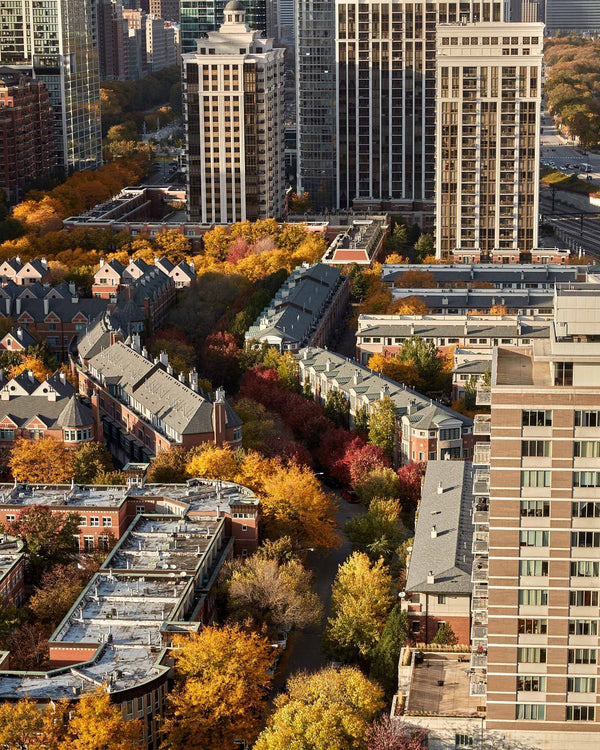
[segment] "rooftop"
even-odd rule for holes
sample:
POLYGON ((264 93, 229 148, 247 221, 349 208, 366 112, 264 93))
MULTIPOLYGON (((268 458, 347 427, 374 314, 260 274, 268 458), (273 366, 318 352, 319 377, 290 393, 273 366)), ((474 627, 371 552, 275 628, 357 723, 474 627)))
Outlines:
POLYGON ((533 350, 531 346, 511 348, 498 347, 494 385, 527 386, 552 386, 552 381, 548 362, 537 362, 533 356, 533 350))
POLYGON ((478 711, 482 703, 481 696, 470 697, 470 672, 469 663, 461 653, 427 652, 421 664, 414 664, 405 715, 427 714, 440 716, 467 717, 481 716, 483 712, 478 711))

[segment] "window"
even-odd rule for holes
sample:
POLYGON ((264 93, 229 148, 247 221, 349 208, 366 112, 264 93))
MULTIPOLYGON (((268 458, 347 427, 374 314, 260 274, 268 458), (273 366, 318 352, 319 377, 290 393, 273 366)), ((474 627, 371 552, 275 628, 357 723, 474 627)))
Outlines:
POLYGON ((461 435, 461 431, 460 428, 448 428, 444 429, 440 429, 439 434, 439 438, 441 441, 456 440, 460 439, 461 435))
POLYGON ((146 509, 145 506, 141 505, 137 505, 136 508, 136 514, 145 513, 146 509))
POLYGON ((572 547, 587 548, 596 548, 600 547, 600 532, 583 531, 571 532, 571 543, 572 547))
POLYGON ((14 440, 15 436, 14 431, 14 429, 0 429, 0 440, 14 440))
POLYGON ((243 524, 241 528, 242 532, 244 532, 248 530, 248 526, 245 524, 243 524))
POLYGON ((447 598, 445 594, 438 594, 437 599, 437 603, 441 605, 442 605, 446 604, 447 598))
POLYGON ((573 472, 573 486, 585 488, 588 487, 600 487, 600 472, 594 471, 582 471, 580 472, 573 472))
POLYGON ((554 382, 555 386, 572 386, 573 382, 573 362, 555 362, 555 377, 554 382))
POLYGON ((569 635, 585 636, 592 635, 597 635, 598 623, 596 620, 591 620, 573 619, 569 621, 568 631, 569 629, 569 635))
POLYGON ((524 517, 549 517, 550 505, 549 501, 545 500, 521 500, 520 504, 521 516, 524 517))
POLYGON ((93 552, 95 548, 94 537, 92 536, 84 536, 83 541, 84 539, 84 551, 87 552, 93 552))
POLYGON ((466 734, 458 733, 455 736, 455 744, 454 746, 455 750, 465 750, 468 748, 474 748, 474 737, 466 734))
POLYGON ((546 663, 547 650, 545 648, 531 647, 519 647, 517 650, 517 656, 518 662, 525 663, 546 663))
POLYGON ((597 664, 597 654, 596 649, 582 648, 575 648, 571 649, 568 649, 568 664, 597 664))
POLYGON ((566 710, 566 721, 593 721, 595 717, 595 707, 590 705, 584 705, 580 706, 576 705, 567 705, 566 710))
POLYGON ((517 690, 527 692, 546 692, 546 677, 542 676, 517 676, 517 690))
POLYGON ((521 576, 548 576, 549 564, 547 560, 519 560, 519 571, 521 576))
POLYGON ((552 425, 552 410, 523 410, 522 415, 522 425, 530 427, 544 427, 552 425))
POLYGON ((102 519, 102 523, 103 527, 112 527, 112 517, 103 517, 102 519))
POLYGON ((520 533, 520 547, 545 547, 549 546, 549 539, 550 533, 549 531, 535 530, 522 530, 520 533))
POLYGON ((581 411, 575 411, 575 427, 600 427, 600 411, 596 410, 583 410, 581 411))
POLYGON ((421 626, 420 621, 418 620, 414 620, 411 625, 411 631, 413 634, 417 634, 420 632, 421 626))
POLYGON ((528 589, 520 589, 518 593, 518 601, 520 605, 529 606, 546 606, 548 603, 548 590, 528 589))
POLYGON ((567 688, 568 692, 587 693, 594 693, 596 689, 596 679, 592 677, 569 677, 567 681, 567 688))
POLYGON ((14 514, 7 514, 6 517, 6 521, 7 523, 14 522, 16 517, 15 516, 14 514))
POLYGON ((89 522, 90 520, 90 524, 88 524, 92 527, 97 527, 100 525, 99 522, 99 517, 90 517, 89 522))
POLYGON ((585 607, 598 606, 598 591, 586 590, 569 591, 569 602, 571 606, 585 607))
POLYGON ((600 562, 596 561, 588 561, 583 560, 579 561, 573 561, 570 565, 570 574, 574 577, 598 577, 600 574, 600 562))
POLYGON ((545 720, 545 704, 518 704, 516 708, 516 719, 529 720, 545 720))
POLYGON ((525 470, 521 472, 521 481, 522 487, 550 487, 550 478, 551 474, 550 471, 532 470, 525 470))
POLYGON ((82 516, 80 516, 79 521, 79 526, 87 526, 87 521, 86 517, 82 516))
POLYGON ((574 457, 593 458, 600 458, 600 441, 590 440, 586 440, 584 441, 574 441, 574 457))
POLYGON ((600 517, 600 502, 586 501, 572 502, 572 514, 574 518, 583 518, 600 517))
POLYGON ((522 443, 522 457, 547 457, 551 455, 551 445, 550 441, 534 440, 524 440, 522 443))
POLYGON ((42 439, 44 436, 44 430, 40 429, 30 429, 29 432, 29 439, 31 440, 35 440, 42 439))
POLYGON ((519 618, 518 623, 518 630, 519 634, 528 635, 547 635, 547 619, 531 618, 519 618))

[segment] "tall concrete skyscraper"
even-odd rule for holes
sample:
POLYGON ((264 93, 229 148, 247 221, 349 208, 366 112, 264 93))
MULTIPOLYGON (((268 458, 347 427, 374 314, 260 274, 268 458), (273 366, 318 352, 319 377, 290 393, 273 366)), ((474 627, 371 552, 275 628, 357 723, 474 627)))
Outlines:
POLYGON ((225 20, 218 32, 209 32, 207 39, 198 41, 198 52, 184 55, 184 98, 186 143, 188 158, 188 207, 190 220, 210 224, 281 217, 284 204, 284 48, 273 48, 273 42, 246 26, 244 5, 238 0, 230 0, 224 8, 225 20))
POLYGON ((600 745, 600 728, 597 711, 600 689, 598 676, 600 564, 600 375, 600 313, 597 284, 563 285, 555 290, 555 311, 549 339, 533 341, 530 347, 498 349, 493 361, 491 395, 491 467, 475 469, 476 494, 489 492, 489 512, 479 496, 481 510, 477 530, 483 551, 474 567, 476 615, 479 650, 473 653, 473 684, 479 694, 486 694, 486 729, 508 732, 511 740, 523 739, 523 745, 507 741, 504 747, 571 748, 590 750, 600 745), (484 515, 489 519, 489 544, 484 544, 484 515))
POLYGON ((95 168, 101 164, 100 90, 98 55, 92 29, 92 16, 90 0, 2 0, 0 11, 3 30, 0 39, 0 64, 33 71, 34 77, 45 85, 49 92, 54 114, 54 131, 58 163, 68 171, 95 168))
MULTIPOLYGON (((218 30, 224 19, 223 13, 227 0, 180 0, 181 47, 183 53, 196 52, 196 41, 201 38, 205 38, 209 32, 218 30)), ((246 22, 251 29, 265 33, 267 28, 267 0, 246 0, 246 22)))
POLYGON ((494 251, 516 250, 526 254, 538 245, 539 145, 543 24, 440 24, 437 34, 437 79, 438 83, 436 141, 436 256, 450 261, 453 253, 461 251, 468 256, 480 254, 475 260, 490 260, 494 251))
POLYGON ((437 23, 502 21, 503 7, 501 0, 478 0, 474 2, 427 2, 423 0, 371 0, 358 4, 349 0, 298 0, 296 32, 297 67, 298 188, 310 192, 314 205, 424 213, 433 216, 435 124, 435 33, 437 23))

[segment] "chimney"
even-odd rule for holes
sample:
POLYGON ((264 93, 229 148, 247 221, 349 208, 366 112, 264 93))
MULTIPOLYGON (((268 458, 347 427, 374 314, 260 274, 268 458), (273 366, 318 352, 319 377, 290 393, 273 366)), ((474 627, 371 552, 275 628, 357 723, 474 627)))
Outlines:
POLYGON ((178 376, 178 380, 183 383, 185 383, 185 376, 183 372, 184 371, 181 371, 178 376))
POLYGON ((100 260, 100 268, 102 268, 104 266, 105 262, 104 257, 101 257, 100 260))
POLYGON ((43 302, 44 315, 48 315, 49 311, 49 299, 44 299, 43 302))
POLYGON ((427 584, 433 585, 434 583, 435 585, 435 577, 432 570, 429 570, 427 576, 427 584))
POLYGON ((359 369, 355 368, 354 372, 353 381, 354 385, 358 385, 361 381, 361 373, 359 369))
POLYGON ((74 297, 77 293, 76 287, 74 282, 69 282, 68 286, 70 295, 74 297))
POLYGON ((154 256, 154 263, 156 266, 159 262, 159 258, 156 256, 154 256))
POLYGON ((387 384, 385 384, 382 388, 380 392, 380 400, 384 400, 384 398, 388 395, 389 389, 387 384))
POLYGON ((214 441, 217 446, 222 446, 226 440, 226 415, 225 392, 223 388, 219 387, 215 394, 215 400, 213 404, 213 417, 214 441))
POLYGON ((142 352, 141 351, 141 339, 139 335, 140 334, 133 334, 132 339, 132 349, 138 353, 142 352))
POLYGON ((41 265, 46 269, 48 268, 47 259, 44 257, 42 257, 41 260, 41 265))
POLYGON ((162 350, 159 355, 159 360, 165 367, 169 365, 169 361, 167 352, 163 350, 162 350))
POLYGON ((149 359, 149 354, 147 348, 144 346, 141 351, 142 356, 147 359, 149 359))
POLYGON ((195 368, 189 372, 189 381, 190 387, 193 391, 198 392, 198 374, 195 368))
POLYGON ((11 299, 6 297, 5 304, 6 315, 10 315, 11 309, 11 299))
POLYGON ((23 330, 21 326, 19 326, 16 330, 16 337, 20 340, 22 341, 23 337, 23 330))
POLYGON ((66 377, 66 373, 64 371, 60 371, 59 374, 59 378, 60 382, 64 385, 66 385, 67 381, 66 377))
POLYGON ((72 296, 71 300, 72 304, 78 304, 79 300, 78 296, 72 296))
POLYGON ((167 364, 167 374, 171 375, 172 377, 174 374, 174 370, 171 364, 167 364))
POLYGON ((189 266, 190 270, 193 272, 195 272, 195 265, 194 261, 190 261, 189 266))
POLYGON ((19 255, 18 254, 15 258, 15 261, 19 264, 21 263, 21 259, 19 255))
POLYGON ((21 314, 21 299, 19 298, 15 299, 16 311, 17 314, 21 314))
POLYGON ((432 525, 431 530, 431 539, 433 539, 437 538, 438 534, 436 525, 432 525))
POLYGON ((332 363, 331 359, 328 357, 325 364, 325 368, 326 372, 330 372, 332 363))
POLYGON ((35 378, 33 371, 34 370, 29 369, 27 372, 28 377, 31 382, 34 382, 35 378))
POLYGON ((437 490, 437 494, 440 495, 444 492, 443 484, 441 481, 438 483, 437 490))

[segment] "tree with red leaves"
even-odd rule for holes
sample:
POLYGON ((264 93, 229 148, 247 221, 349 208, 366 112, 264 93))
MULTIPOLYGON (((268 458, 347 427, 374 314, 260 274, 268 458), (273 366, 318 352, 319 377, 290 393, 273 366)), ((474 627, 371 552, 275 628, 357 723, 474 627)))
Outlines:
POLYGON ((237 386, 240 372, 239 362, 240 350, 232 333, 220 331, 206 337, 202 353, 202 372, 210 380, 214 387, 222 386, 228 391, 234 390, 237 386))
POLYGON ((386 456, 384 450, 380 447, 365 443, 360 438, 356 438, 353 442, 352 446, 348 449, 344 458, 349 468, 350 477, 353 485, 361 483, 370 472, 390 466, 390 461, 386 456))
POLYGON ((400 492, 399 496, 404 510, 415 510, 421 497, 421 490, 422 480, 425 474, 426 464, 423 462, 410 463, 398 469, 398 475, 400 479, 400 492))
POLYGON ((367 750, 425 750, 428 746, 428 733, 423 728, 403 722, 394 722, 387 716, 375 722, 367 733, 367 750))

